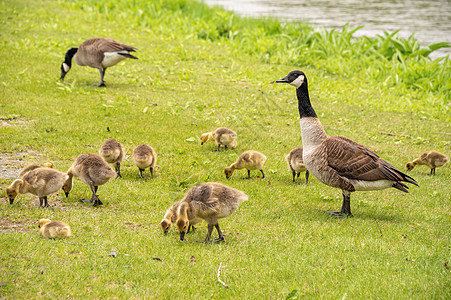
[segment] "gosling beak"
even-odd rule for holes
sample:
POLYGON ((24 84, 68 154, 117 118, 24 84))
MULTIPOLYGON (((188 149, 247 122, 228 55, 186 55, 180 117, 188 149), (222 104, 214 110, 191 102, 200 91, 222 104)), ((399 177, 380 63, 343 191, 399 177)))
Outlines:
POLYGON ((10 204, 11 206, 13 204, 14 200, 14 198, 9 198, 10 204))
POLYGON ((180 240, 183 241, 184 241, 185 232, 183 231, 184 232, 180 232, 180 240))
POLYGON ((68 194, 70 193, 66 192, 65 193, 66 198, 70 195, 68 194))
POLYGON ((201 146, 202 145, 205 143, 201 142, 201 146))
POLYGON ((168 232, 166 231, 164 231, 164 235, 167 235, 168 232))
POLYGON ((288 76, 287 76, 283 78, 275 81, 275 82, 273 81, 272 83, 289 83, 288 78, 288 76))

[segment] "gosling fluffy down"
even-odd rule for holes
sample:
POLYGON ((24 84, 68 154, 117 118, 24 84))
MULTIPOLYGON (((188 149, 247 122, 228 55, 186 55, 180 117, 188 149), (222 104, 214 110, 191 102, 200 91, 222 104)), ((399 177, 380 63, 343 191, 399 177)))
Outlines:
POLYGON ((231 148, 235 148, 237 145, 237 134, 233 131, 225 127, 221 127, 217 128, 211 132, 205 133, 200 136, 202 146, 205 143, 210 140, 215 142, 217 149, 216 151, 220 151, 220 147, 223 146, 226 150, 229 146, 231 148))
POLYGON ((135 165, 139 168, 140 174, 140 175, 143 179, 144 177, 142 173, 148 167, 151 173, 151 178, 154 178, 154 170, 156 163, 157 159, 157 155, 153 148, 147 144, 143 144, 138 146, 133 150, 132 158, 135 165))
POLYGON ((301 172, 306 172, 306 184, 308 184, 309 172, 305 166, 302 155, 303 155, 303 148, 301 147, 297 147, 292 149, 288 155, 286 156, 286 160, 292 172, 293 180, 291 181, 295 182, 295 178, 296 176, 299 178, 301 172))
POLYGON ((88 185, 92 192, 91 200, 81 199, 79 200, 83 202, 92 202, 94 206, 102 205, 103 203, 96 194, 98 186, 105 184, 108 180, 117 176, 116 172, 109 165, 101 156, 93 153, 79 155, 67 172, 68 178, 64 184, 63 189, 66 193, 66 197, 73 186, 73 176, 79 177, 81 181, 88 185))
POLYGON ((26 173, 20 179, 16 179, 6 190, 6 192, 11 204, 13 204, 15 197, 19 194, 31 193, 39 197, 40 207, 48 207, 47 196, 56 192, 63 187, 64 183, 68 180, 69 176, 65 173, 49 168, 37 168, 26 173))
MULTIPOLYGON (((176 222, 178 215, 178 209, 181 202, 181 200, 176 202, 166 211, 166 212, 163 219, 161 220, 160 225, 165 235, 167 233, 171 227, 176 222)), ((196 219, 189 220, 189 227, 187 233, 195 229, 194 225, 203 221, 199 218, 194 218, 196 219)))
POLYGON ((435 171, 437 167, 441 167, 447 163, 449 162, 449 158, 445 155, 439 152, 435 151, 428 151, 423 153, 422 153, 420 157, 411 162, 408 162, 406 165, 407 170, 410 171, 417 165, 425 165, 432 169, 431 170, 430 175, 435 175, 435 171))
POLYGON ((121 143, 114 139, 109 139, 104 142, 99 150, 99 155, 107 162, 114 165, 118 177, 122 177, 120 171, 120 166, 122 161, 124 157, 125 150, 121 144, 121 143))
POLYGON ((177 214, 176 226, 180 233, 180 240, 184 240, 185 235, 193 221, 199 218, 205 220, 208 224, 208 232, 204 242, 206 243, 210 242, 211 234, 214 226, 216 228, 219 236, 214 242, 224 241, 225 239, 219 227, 218 219, 227 217, 233 213, 239 206, 241 202, 248 200, 248 195, 241 191, 216 182, 199 183, 190 189, 180 203, 177 214))
POLYGON ((263 170, 263 166, 267 158, 264 154, 253 150, 249 150, 244 152, 238 157, 237 161, 225 169, 224 172, 227 179, 231 177, 233 173, 236 169, 241 169, 246 168, 248 173, 248 178, 250 178, 250 170, 259 170, 262 174, 262 179, 266 177, 263 170))
POLYGON ((40 219, 39 222, 39 234, 44 238, 63 238, 68 237, 72 235, 71 230, 69 225, 61 221, 46 219, 40 219))
POLYGON ((20 178, 28 172, 38 168, 53 168, 53 164, 51 163, 33 163, 26 166, 20 171, 19 176, 20 178))

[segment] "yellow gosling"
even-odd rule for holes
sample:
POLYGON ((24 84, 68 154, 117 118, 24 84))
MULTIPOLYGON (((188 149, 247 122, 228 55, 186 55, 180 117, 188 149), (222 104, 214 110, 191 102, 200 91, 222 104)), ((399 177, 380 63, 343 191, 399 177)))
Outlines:
POLYGON ((99 155, 107 162, 114 165, 118 177, 122 177, 120 171, 120 166, 122 161, 124 157, 125 150, 121 144, 121 143, 114 139, 109 139, 104 142, 99 150, 99 155))
POLYGON ((225 175, 228 180, 236 169, 241 169, 246 168, 248 173, 248 178, 250 178, 250 170, 259 170, 262 174, 262 179, 266 177, 263 170, 263 166, 267 158, 264 154, 253 150, 249 150, 242 153, 239 157, 236 162, 231 165, 224 170, 225 175))
POLYGON ((431 170, 430 175, 435 175, 435 172, 436 168, 441 167, 447 163, 449 162, 449 158, 445 155, 439 152, 435 151, 428 151, 423 153, 422 153, 420 157, 411 162, 408 162, 406 165, 407 170, 410 171, 417 165, 425 165, 432 169, 431 170))
POLYGON ((71 230, 69 225, 61 221, 46 219, 40 219, 39 222, 39 234, 44 238, 63 238, 68 237, 72 235, 71 230))

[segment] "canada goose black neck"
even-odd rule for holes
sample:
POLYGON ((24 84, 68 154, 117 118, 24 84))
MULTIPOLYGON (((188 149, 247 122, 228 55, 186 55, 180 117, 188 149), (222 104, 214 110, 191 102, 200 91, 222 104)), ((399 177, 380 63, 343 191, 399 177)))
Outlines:
POLYGON ((308 117, 312 117, 317 118, 316 112, 314 110, 311 104, 309 96, 307 79, 305 77, 305 80, 303 84, 298 88, 296 90, 298 102, 298 106, 300 118, 308 117))
POLYGON ((65 60, 64 63, 66 63, 70 68, 71 66, 71 64, 73 56, 77 53, 78 49, 79 48, 72 48, 68 50, 65 56, 65 60))

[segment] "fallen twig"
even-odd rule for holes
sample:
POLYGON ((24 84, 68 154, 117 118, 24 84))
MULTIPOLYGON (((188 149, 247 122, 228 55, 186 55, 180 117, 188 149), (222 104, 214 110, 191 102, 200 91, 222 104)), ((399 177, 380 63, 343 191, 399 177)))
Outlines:
POLYGON ((229 288, 229 286, 220 279, 220 273, 222 265, 222 262, 221 262, 218 268, 217 273, 217 278, 220 283, 226 288, 229 288))
POLYGON ((375 219, 377 225, 381 235, 381 238, 383 236, 382 232, 377 219, 375 219))

